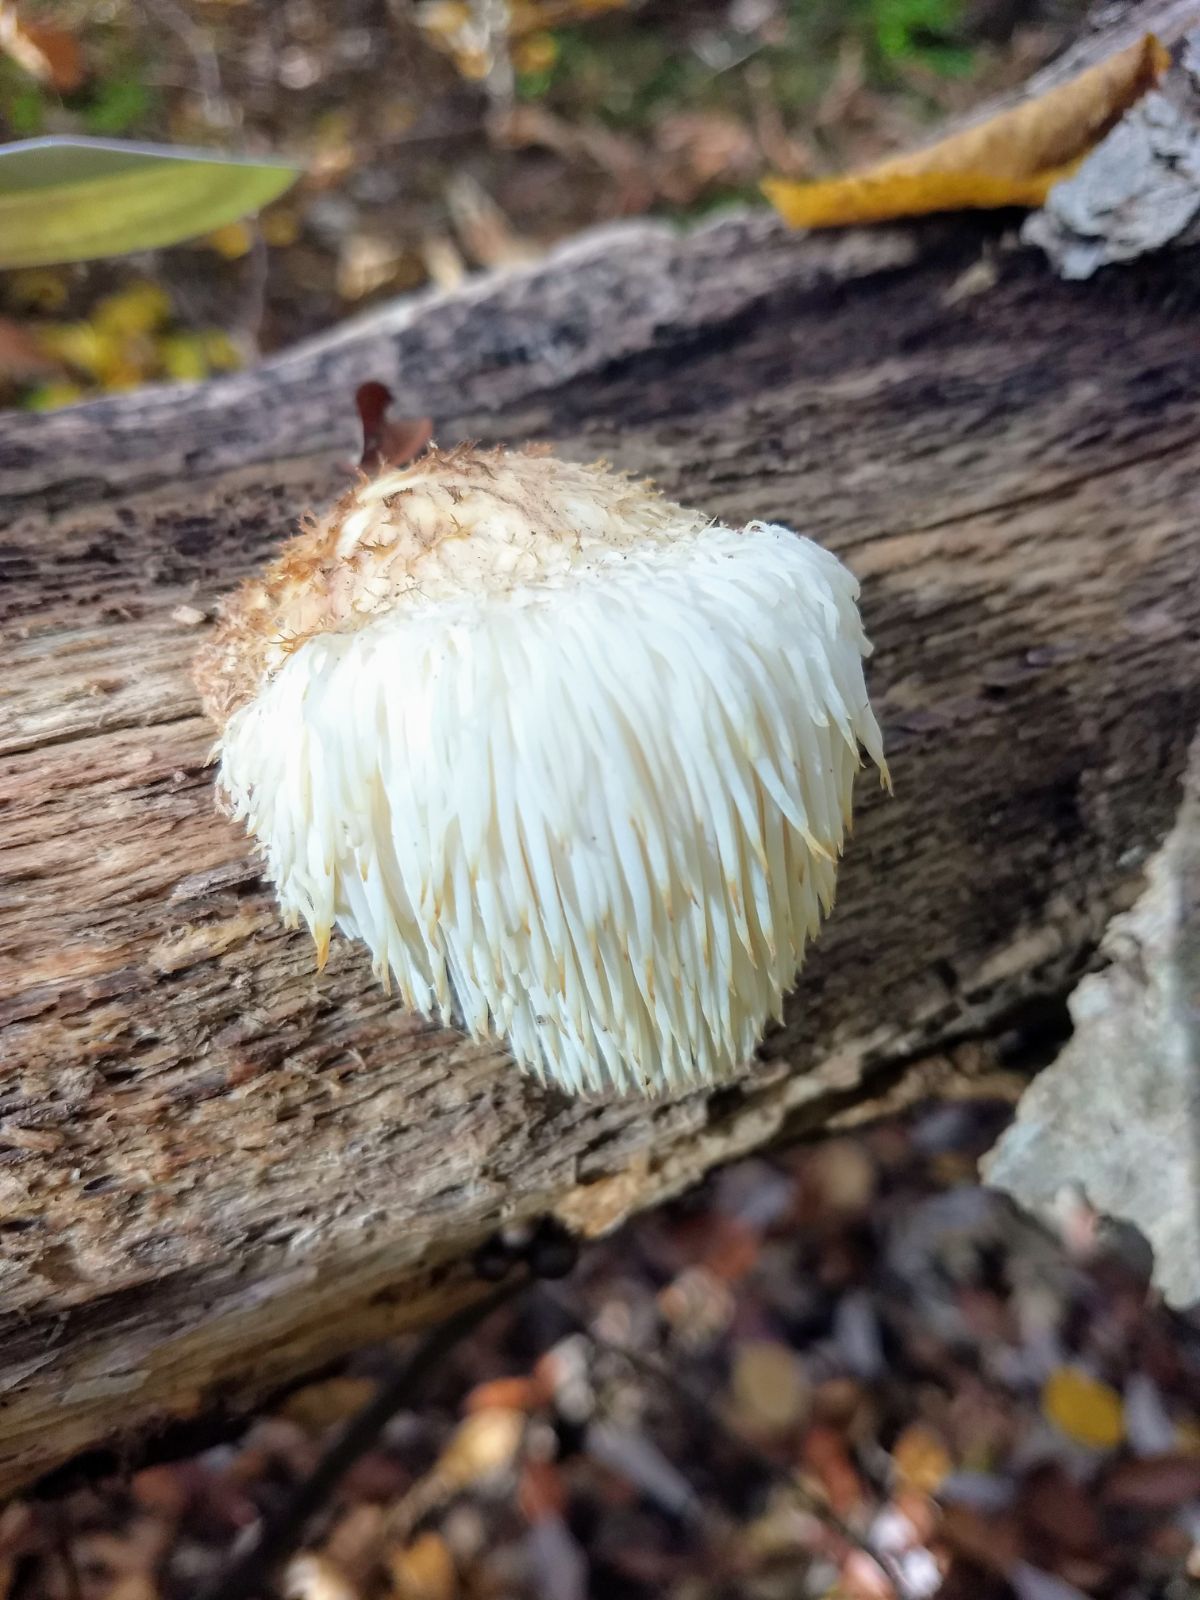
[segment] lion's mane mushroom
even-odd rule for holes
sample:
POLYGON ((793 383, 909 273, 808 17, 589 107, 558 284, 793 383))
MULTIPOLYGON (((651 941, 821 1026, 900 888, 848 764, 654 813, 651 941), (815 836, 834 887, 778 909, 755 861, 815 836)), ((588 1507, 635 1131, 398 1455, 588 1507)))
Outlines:
POLYGON ((378 471, 287 544, 275 562, 231 597, 195 671, 206 709, 220 727, 220 787, 258 842, 287 919, 307 922, 323 963, 334 923, 369 946, 377 975, 412 1007, 457 1022, 474 1035, 503 1034, 522 1067, 570 1091, 668 1092, 721 1079, 747 1059, 790 984, 832 898, 861 743, 886 778, 879 729, 867 701, 856 581, 832 554, 780 525, 723 526, 601 466, 577 466, 540 453, 458 448, 378 471))

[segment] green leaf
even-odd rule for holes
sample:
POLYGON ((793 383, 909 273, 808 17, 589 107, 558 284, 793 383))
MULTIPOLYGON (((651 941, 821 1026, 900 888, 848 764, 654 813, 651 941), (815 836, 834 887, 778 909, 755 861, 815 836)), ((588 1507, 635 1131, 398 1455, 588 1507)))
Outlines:
POLYGON ((143 83, 135 79, 120 78, 102 83, 97 87, 90 102, 82 112, 83 124, 91 135, 111 137, 123 135, 148 114, 155 98, 143 83))
POLYGON ((23 85, 8 97, 4 107, 5 119, 15 134, 32 137, 40 132, 44 122, 45 107, 40 91, 35 85, 23 85))
POLYGON ((215 230, 265 206, 289 188, 299 175, 296 166, 282 162, 245 160, 211 152, 79 137, 50 137, 0 147, 0 268, 37 266, 101 258, 164 246, 215 230))

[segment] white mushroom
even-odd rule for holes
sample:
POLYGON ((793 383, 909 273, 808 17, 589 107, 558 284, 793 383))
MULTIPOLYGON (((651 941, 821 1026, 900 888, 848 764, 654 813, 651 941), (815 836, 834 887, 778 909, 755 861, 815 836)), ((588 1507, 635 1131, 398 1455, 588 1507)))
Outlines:
POLYGON ((879 730, 866 696, 856 581, 833 555, 780 525, 723 526, 601 466, 577 466, 540 453, 459 449, 379 471, 293 539, 266 573, 234 594, 196 672, 207 710, 220 727, 220 785, 259 844, 286 918, 308 923, 323 964, 334 924, 369 947, 377 975, 412 1007, 454 1021, 475 1036, 503 1034, 520 1066, 572 1092, 668 1092, 723 1079, 749 1058, 831 904, 861 743, 887 780, 879 730))

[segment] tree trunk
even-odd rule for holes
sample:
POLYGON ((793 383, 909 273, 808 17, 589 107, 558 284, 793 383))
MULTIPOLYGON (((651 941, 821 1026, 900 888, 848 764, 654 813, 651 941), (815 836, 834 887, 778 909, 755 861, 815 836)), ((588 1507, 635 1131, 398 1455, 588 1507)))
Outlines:
POLYGON ((432 1319, 474 1290, 462 1257, 502 1219, 552 1210, 586 1234, 681 1189, 719 1161, 926 1086, 910 1065, 957 1042, 1030 1030, 1062 1000, 1171 818, 1189 734, 1200 713, 1200 351, 1179 301, 1195 278, 1194 256, 1147 265, 1079 287, 1057 283, 1033 255, 993 249, 997 226, 959 219, 907 229, 797 238, 761 214, 684 235, 640 222, 595 233, 531 270, 397 306, 248 374, 196 389, 147 390, 46 418, 3 418, 0 622, 0 1490, 90 1445, 221 1401, 234 1406, 350 1347, 432 1319), (740 1085, 660 1105, 575 1103, 520 1078, 498 1049, 477 1048, 402 1011, 373 982, 363 950, 341 940, 318 975, 307 936, 284 930, 244 837, 214 809, 210 744, 187 670, 216 598, 267 555, 305 507, 339 493, 354 445, 352 389, 370 376, 396 389, 399 412, 435 416, 439 441, 548 439, 567 456, 609 459, 722 518, 786 520, 834 548, 859 573, 896 799, 864 785, 836 908, 779 1029, 740 1085))

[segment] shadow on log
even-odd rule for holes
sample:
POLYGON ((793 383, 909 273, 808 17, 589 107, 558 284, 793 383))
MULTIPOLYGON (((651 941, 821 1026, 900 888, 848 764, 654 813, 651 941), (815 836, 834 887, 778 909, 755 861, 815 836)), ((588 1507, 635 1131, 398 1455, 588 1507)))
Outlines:
POLYGON ((1075 287, 1057 282, 1034 255, 996 248, 999 226, 954 220, 914 229, 800 239, 760 215, 682 236, 648 223, 587 236, 531 271, 392 308, 248 374, 194 390, 143 391, 49 417, 0 420, 0 1428, 0 1491, 86 1447, 198 1412, 218 1398, 235 1407, 348 1348, 433 1319, 478 1290, 459 1263, 501 1219, 551 1210, 583 1233, 603 1230, 743 1151, 879 1104, 924 1053, 1015 1028, 1064 997, 1172 816, 1188 738, 1200 712, 1200 351, 1193 336, 1189 254, 1075 287), (656 1106, 575 1104, 522 1080, 502 1057, 405 1015, 376 988, 363 950, 340 941, 320 975, 307 936, 284 931, 242 836, 213 809, 210 743, 187 672, 216 597, 264 558, 306 505, 338 494, 355 447, 352 391, 366 377, 388 382, 402 414, 435 416, 440 442, 545 439, 580 460, 603 456, 727 520, 783 519, 831 545, 862 578, 865 621, 878 650, 869 674, 897 786, 893 803, 865 784, 836 909, 779 1030, 739 1086, 656 1106))

